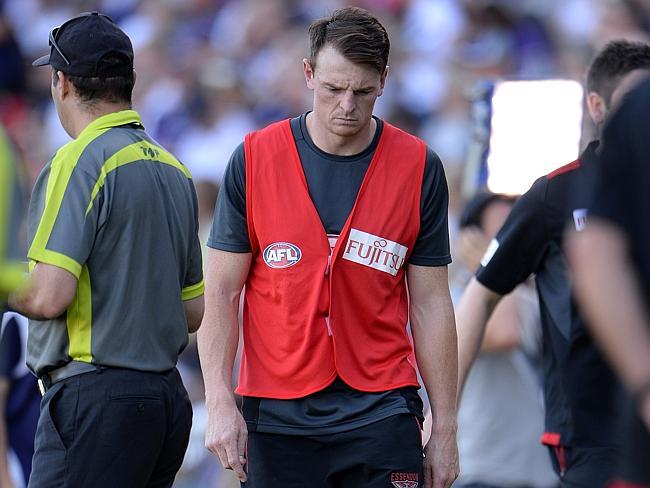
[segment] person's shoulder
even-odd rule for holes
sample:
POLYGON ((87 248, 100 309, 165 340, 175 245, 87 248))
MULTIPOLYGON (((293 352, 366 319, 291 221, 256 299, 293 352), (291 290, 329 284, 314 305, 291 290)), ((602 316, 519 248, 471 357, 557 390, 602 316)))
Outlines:
POLYGON ((426 142, 419 137, 397 126, 392 124, 384 119, 377 117, 376 118, 378 126, 383 133, 392 133, 401 137, 415 141, 425 146, 426 146, 426 142))
POLYGON ((547 199, 549 180, 547 174, 536 179, 528 190, 521 195, 521 197, 517 199, 510 213, 513 220, 517 216, 526 214, 533 215, 539 214, 544 211, 544 210, 547 205, 547 199))
POLYGON ((83 151, 85 144, 77 139, 73 139, 62 146, 53 154, 49 161, 49 165, 52 167, 72 167, 76 166, 77 162, 83 151))
MULTIPOLYGON (((284 130, 290 129, 292 124, 295 123, 296 119, 289 118, 285 118, 270 123, 258 129, 249 132, 246 136, 247 137, 253 136, 259 134, 263 134, 275 131, 284 130)), ((299 118, 297 118, 297 122, 299 123, 299 118)))
POLYGON ((564 204, 573 201, 572 193, 583 184, 589 177, 590 170, 594 167, 594 161, 590 160, 595 158, 587 148, 577 159, 567 164, 561 166, 547 174, 543 179, 545 181, 543 197, 549 204, 555 208, 562 208, 564 204))
POLYGON ((442 161, 437 152, 428 145, 426 145, 426 162, 427 166, 436 167, 442 167, 442 161))
POLYGON ((223 177, 222 183, 225 187, 235 184, 243 188, 245 179, 246 165, 245 144, 242 140, 232 152, 223 177))
POLYGON ((544 178, 548 181, 551 181, 555 179, 556 181, 560 181, 568 177, 581 167, 581 163, 579 159, 577 159, 569 163, 563 165, 547 174, 544 178))

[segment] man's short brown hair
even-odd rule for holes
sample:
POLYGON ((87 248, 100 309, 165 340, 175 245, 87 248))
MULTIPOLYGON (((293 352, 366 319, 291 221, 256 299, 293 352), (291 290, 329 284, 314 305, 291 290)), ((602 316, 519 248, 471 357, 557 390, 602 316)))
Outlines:
POLYGON ((587 75, 587 91, 596 92, 609 104, 614 90, 623 77, 632 71, 639 69, 650 69, 650 45, 621 39, 609 42, 596 56, 590 64, 587 75))
POLYGON ((326 44, 331 46, 353 63, 371 66, 382 74, 387 66, 390 47, 388 35, 383 25, 372 15, 366 10, 355 7, 346 7, 333 12, 331 16, 318 19, 311 24, 308 31, 310 46, 309 62, 313 70, 316 68, 316 59, 319 52, 326 44))

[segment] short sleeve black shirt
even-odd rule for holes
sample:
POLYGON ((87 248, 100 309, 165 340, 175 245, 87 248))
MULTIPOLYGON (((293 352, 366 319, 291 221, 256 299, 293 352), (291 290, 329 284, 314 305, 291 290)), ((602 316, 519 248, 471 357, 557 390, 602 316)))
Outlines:
POLYGON ((575 304, 563 249, 563 235, 568 221, 575 226, 582 226, 587 210, 587 196, 576 190, 592 179, 597 160, 596 154, 597 142, 593 142, 585 150, 578 160, 538 179, 514 206, 508 218, 491 245, 477 273, 477 280, 488 288, 500 294, 507 294, 533 274, 536 279, 543 329, 544 352, 543 357, 547 432, 559 434, 563 445, 591 447, 610 445, 612 431, 614 377, 595 347, 575 304))

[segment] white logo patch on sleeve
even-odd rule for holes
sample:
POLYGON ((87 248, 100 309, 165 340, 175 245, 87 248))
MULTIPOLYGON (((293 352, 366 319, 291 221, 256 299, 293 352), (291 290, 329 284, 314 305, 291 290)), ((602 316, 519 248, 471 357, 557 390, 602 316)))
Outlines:
POLYGON ((404 264, 408 248, 396 242, 371 234, 355 229, 351 229, 342 257, 347 260, 385 272, 395 276, 399 270, 404 264))
POLYGON ((587 221, 587 214, 588 212, 586 208, 579 209, 573 209, 573 216, 575 227, 577 231, 581 231, 585 228, 587 221))
POLYGON ((494 237, 489 244, 487 249, 480 263, 484 268, 490 261, 500 246, 498 242, 494 237))

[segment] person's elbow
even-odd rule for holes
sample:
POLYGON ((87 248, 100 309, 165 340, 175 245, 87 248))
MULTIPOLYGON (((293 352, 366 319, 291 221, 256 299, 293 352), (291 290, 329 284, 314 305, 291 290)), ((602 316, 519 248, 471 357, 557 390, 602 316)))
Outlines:
POLYGON ((201 296, 183 302, 188 331, 190 334, 198 331, 202 321, 205 307, 204 304, 204 298, 202 294, 201 296))
POLYGON ((38 298, 34 300, 31 309, 31 315, 43 320, 53 320, 59 318, 65 313, 70 304, 67 300, 54 300, 38 299, 38 298))
POLYGON ((37 320, 50 320, 60 318, 72 303, 76 295, 77 289, 77 278, 71 271, 57 266, 39 262, 35 266, 24 288, 10 296, 10 306, 29 318, 37 320))

